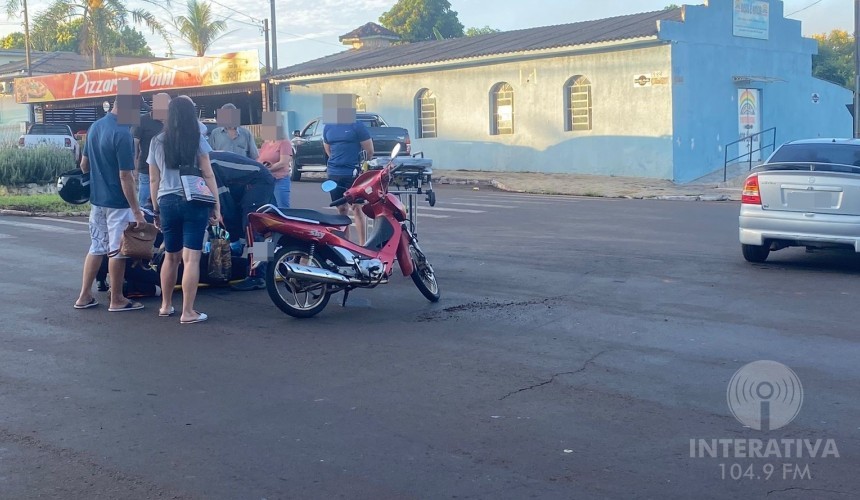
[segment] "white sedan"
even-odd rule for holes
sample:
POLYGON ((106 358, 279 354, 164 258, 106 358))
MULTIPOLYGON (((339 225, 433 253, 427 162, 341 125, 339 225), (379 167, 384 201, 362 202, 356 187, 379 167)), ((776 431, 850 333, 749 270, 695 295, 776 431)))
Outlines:
POLYGON ((779 147, 766 162, 752 171, 744 184, 739 221, 739 237, 744 258, 750 262, 765 262, 770 252, 793 246, 812 248, 848 248, 860 253, 860 139, 811 139, 788 142, 779 147))

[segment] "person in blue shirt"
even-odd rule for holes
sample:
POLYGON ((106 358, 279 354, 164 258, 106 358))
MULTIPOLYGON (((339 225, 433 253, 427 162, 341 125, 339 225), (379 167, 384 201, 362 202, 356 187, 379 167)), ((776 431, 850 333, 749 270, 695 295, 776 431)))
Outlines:
MULTIPOLYGON (((361 123, 356 121, 352 123, 345 123, 325 124, 323 132, 324 149, 328 158, 327 167, 328 179, 336 182, 338 187, 330 192, 331 200, 334 201, 343 197, 345 191, 352 186, 361 169, 362 152, 368 160, 374 155, 373 145, 368 129, 361 123)), ((344 204, 337 207, 339 214, 347 215, 349 210, 353 211, 355 224, 357 232, 357 241, 359 245, 364 245, 366 240, 365 227, 365 216, 361 210, 361 205, 354 205, 344 204)), ((349 227, 345 236, 349 239, 349 227)))
POLYGON ((128 110, 117 110, 123 100, 117 99, 111 112, 92 124, 88 132, 87 139, 81 162, 81 171, 90 173, 90 196, 91 210, 89 218, 91 245, 85 260, 80 294, 74 305, 75 309, 86 309, 99 305, 91 290, 104 257, 109 256, 108 272, 110 280, 110 298, 109 311, 116 312, 143 309, 143 304, 131 301, 122 294, 126 266, 125 257, 119 254, 122 236, 130 222, 141 227, 146 221, 140 208, 134 177, 135 162, 133 137, 129 125, 119 124, 119 113, 128 110))

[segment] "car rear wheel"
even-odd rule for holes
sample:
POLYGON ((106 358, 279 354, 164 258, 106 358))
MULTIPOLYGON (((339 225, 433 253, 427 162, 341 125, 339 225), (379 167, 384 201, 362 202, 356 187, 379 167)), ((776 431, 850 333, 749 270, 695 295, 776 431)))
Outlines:
POLYGON ((761 263, 765 262, 770 252, 769 246, 763 246, 742 244, 742 252, 746 261, 754 263, 761 263))

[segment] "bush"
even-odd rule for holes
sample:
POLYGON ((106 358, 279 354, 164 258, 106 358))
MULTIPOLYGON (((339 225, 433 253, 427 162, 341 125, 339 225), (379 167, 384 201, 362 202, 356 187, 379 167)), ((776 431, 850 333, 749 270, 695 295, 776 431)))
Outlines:
POLYGON ((73 154, 69 151, 49 146, 31 148, 0 147, 0 185, 9 186, 18 186, 29 183, 46 184, 55 182, 61 173, 75 169, 76 165, 73 154))

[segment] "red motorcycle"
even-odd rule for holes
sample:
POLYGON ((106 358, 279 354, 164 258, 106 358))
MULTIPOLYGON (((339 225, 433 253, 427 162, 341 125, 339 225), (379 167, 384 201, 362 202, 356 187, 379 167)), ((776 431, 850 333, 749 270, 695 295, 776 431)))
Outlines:
MULTIPOLYGON (((394 271, 395 259, 404 276, 410 276, 423 295, 433 303, 440 299, 439 287, 432 267, 419 246, 403 203, 397 196, 388 192, 388 186, 397 167, 393 161, 399 151, 398 144, 384 168, 363 172, 339 200, 332 202, 330 206, 363 202, 362 211, 374 221, 374 227, 365 245, 360 246, 343 237, 343 230, 352 223, 350 217, 303 209, 281 209, 267 204, 248 216, 250 229, 271 239, 276 249, 267 269, 265 278, 270 299, 286 314, 299 318, 313 317, 325 308, 332 294, 344 291, 344 305, 350 291, 359 288, 372 288, 387 283, 394 271)), ((328 181, 322 185, 324 190, 331 191, 335 183, 328 181)))

